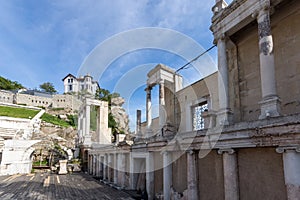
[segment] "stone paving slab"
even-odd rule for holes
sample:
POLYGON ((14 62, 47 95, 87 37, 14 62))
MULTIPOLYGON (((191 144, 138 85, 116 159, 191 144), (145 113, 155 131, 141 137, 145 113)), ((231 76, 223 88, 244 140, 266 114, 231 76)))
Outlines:
POLYGON ((19 199, 46 200, 74 200, 78 199, 83 200, 126 200, 132 199, 127 193, 115 189, 101 183, 90 176, 83 173, 77 173, 64 175, 60 175, 48 173, 35 173, 37 174, 20 175, 4 176, 0 176, 0 199, 3 200, 19 199))

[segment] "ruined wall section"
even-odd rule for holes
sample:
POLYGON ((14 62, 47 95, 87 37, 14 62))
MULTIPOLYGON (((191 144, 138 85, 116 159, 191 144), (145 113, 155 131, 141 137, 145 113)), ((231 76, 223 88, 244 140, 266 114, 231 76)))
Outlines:
MULTIPOLYGON (((239 87, 239 95, 240 101, 236 100, 234 95, 230 95, 230 102, 237 102, 241 104, 235 103, 234 110, 235 111, 240 109, 240 115, 238 118, 235 113, 235 120, 250 121, 257 120, 260 114, 260 106, 258 103, 262 98, 261 90, 260 67, 259 59, 258 32, 256 23, 247 27, 234 36, 232 37, 236 45, 237 49, 237 53, 236 57, 237 61, 239 77, 238 83, 239 87)), ((229 80, 234 80, 235 76, 231 69, 231 73, 229 75, 229 80)), ((230 83, 230 89, 232 92, 233 83, 230 83)), ((235 56, 229 53, 228 57, 233 57, 235 56)), ((234 64, 231 60, 231 66, 234 64)), ((234 67, 229 67, 233 69, 234 67)))
POLYGON ((179 115, 178 119, 180 119, 179 130, 180 131, 191 131, 192 129, 192 107, 202 102, 207 102, 209 110, 212 110, 217 111, 219 102, 218 101, 218 89, 217 84, 218 86, 217 77, 217 73, 215 73, 211 75, 194 83, 191 85, 177 92, 176 96, 177 96, 180 107, 179 106, 180 112, 176 115, 179 115))
MULTIPOLYGON (((259 102, 262 100, 259 55, 258 34, 257 23, 254 21, 229 38, 234 42, 229 41, 227 51, 229 75, 229 86, 230 106, 234 109, 234 122, 245 121, 249 121, 258 120, 260 113, 260 107, 259 102)), ((300 44, 300 2, 297 2, 292 5, 288 4, 282 6, 276 11, 276 15, 271 16, 271 25, 274 44, 275 71, 277 92, 281 102, 281 111, 283 115, 295 114, 300 112, 300 59, 298 55, 298 51, 300 44), (286 88, 290 89, 288 92, 286 88)))
POLYGON ((276 10, 277 14, 274 18, 271 18, 273 38, 274 42, 274 52, 277 87, 278 96, 280 97, 281 101, 281 110, 282 114, 286 115, 291 114, 300 113, 300 59, 299 55, 300 39, 300 2, 295 0, 292 5, 288 4, 280 9, 281 10, 276 10))

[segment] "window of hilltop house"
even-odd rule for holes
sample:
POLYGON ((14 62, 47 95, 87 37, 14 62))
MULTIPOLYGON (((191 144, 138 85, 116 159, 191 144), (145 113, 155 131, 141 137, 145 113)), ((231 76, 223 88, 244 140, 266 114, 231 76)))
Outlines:
POLYGON ((202 113, 208 109, 208 105, 206 100, 205 102, 200 103, 192 107, 192 114, 193 120, 192 118, 193 122, 192 120, 193 126, 193 130, 199 130, 204 129, 204 120, 202 116, 202 113))
POLYGON ((68 79, 68 83, 70 83, 70 79, 68 79))
POLYGON ((71 83, 73 83, 73 79, 71 79, 71 83))
POLYGON ((73 85, 69 85, 69 91, 72 91, 73 89, 73 85))

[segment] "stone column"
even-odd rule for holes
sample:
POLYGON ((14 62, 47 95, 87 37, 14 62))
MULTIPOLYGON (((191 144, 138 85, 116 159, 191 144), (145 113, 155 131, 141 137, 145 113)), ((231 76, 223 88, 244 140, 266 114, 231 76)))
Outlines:
POLYGON ((128 184, 130 184, 130 188, 131 190, 135 190, 136 188, 135 189, 134 176, 134 171, 135 173, 134 168, 134 159, 132 153, 130 153, 130 159, 129 157, 130 162, 129 160, 130 164, 129 162, 130 166, 130 175, 129 179, 130 183, 128 184))
POLYGON ((84 144, 87 145, 91 145, 91 141, 90 128, 90 105, 86 105, 85 108, 85 121, 84 125, 85 123, 84 128, 85 126, 84 135, 84 144))
POLYGON ((163 192, 164 200, 170 200, 170 194, 172 183, 172 156, 171 152, 166 151, 164 152, 163 153, 163 167, 164 165, 163 172, 163 192))
POLYGON ((300 146, 296 147, 278 147, 276 150, 277 153, 283 153, 283 158, 284 174, 287 196, 288 200, 292 200, 297 199, 300 197, 300 146))
POLYGON ((97 153, 96 158, 96 177, 100 177, 100 157, 97 153))
POLYGON ((108 154, 108 164, 107 162, 108 170, 108 177, 107 175, 108 179, 108 182, 112 182, 113 177, 112 174, 112 163, 113 165, 112 161, 113 163, 112 155, 110 154, 108 154))
POLYGON ((136 121, 136 134, 139 135, 141 134, 141 110, 137 110, 137 113, 136 118, 137 116, 136 121))
POLYGON ((151 152, 149 152, 147 157, 146 160, 146 190, 148 194, 148 199, 154 199, 155 194, 154 193, 154 162, 153 153, 151 152))
POLYGON ((260 60, 261 89, 262 91, 262 101, 260 102, 261 108, 261 114, 258 119, 263 119, 269 117, 274 117, 280 115, 280 101, 277 95, 276 89, 275 70, 274 58, 273 49, 273 41, 271 31, 270 18, 269 5, 267 5, 259 11, 257 15, 258 29, 259 40, 260 60))
POLYGON ((121 188, 125 188, 125 180, 126 164, 126 157, 125 153, 121 153, 119 154, 118 155, 119 166, 118 173, 119 181, 121 188))
POLYGON ((146 115, 147 125, 147 129, 151 129, 152 119, 151 103, 151 92, 152 88, 150 87, 148 87, 144 90, 147 92, 146 103, 146 115))
POLYGON ((88 156, 88 172, 91 176, 92 172, 92 156, 90 153, 88 156))
POLYGON ((114 159, 113 172, 114 170, 113 176, 114 174, 113 178, 114 184, 117 185, 118 183, 118 155, 116 152, 114 155, 114 159))
POLYGON ((100 179, 104 179, 104 161, 103 156, 100 155, 99 158, 100 156, 100 168, 99 173, 100 179))
POLYGON ((191 200, 197 200, 199 199, 198 180, 198 157, 196 152, 191 150, 187 152, 187 173, 188 191, 188 199, 191 200))
POLYGON ((93 165, 92 171, 92 175, 95 176, 96 174, 96 156, 97 155, 93 154, 93 163, 92 167, 93 165))
POLYGON ((165 105, 165 93, 164 86, 165 88, 164 82, 162 79, 159 84, 159 127, 163 127, 165 124, 166 120, 165 105))
POLYGON ((107 154, 104 154, 103 165, 104 170, 103 171, 103 180, 107 180, 108 174, 108 168, 107 164, 108 162, 108 158, 107 154))
POLYGON ((225 34, 224 34, 219 37, 217 42, 218 52, 218 83, 219 103, 219 110, 217 114, 217 126, 223 125, 227 125, 231 123, 231 114, 232 116, 231 110, 229 104, 228 82, 228 66, 227 62, 226 45, 226 38, 225 34))
POLYGON ((223 154, 223 164, 224 182, 224 186, 225 200, 238 200, 239 198, 239 193, 238 176, 237 157, 237 156, 234 150, 232 149, 221 149, 217 151, 219 154, 223 154))

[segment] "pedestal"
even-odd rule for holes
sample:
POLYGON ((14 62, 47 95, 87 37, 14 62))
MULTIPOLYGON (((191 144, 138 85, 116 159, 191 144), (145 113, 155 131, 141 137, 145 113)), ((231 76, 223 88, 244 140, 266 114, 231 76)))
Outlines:
POLYGON ((276 96, 275 96, 268 99, 264 100, 260 102, 259 103, 261 107, 261 113, 259 117, 259 119, 264 119, 270 117, 275 117, 280 116, 280 101, 278 97, 276 96))
POLYGON ((58 174, 67 174, 68 173, 67 170, 67 160, 59 160, 59 167, 60 165, 58 174))

